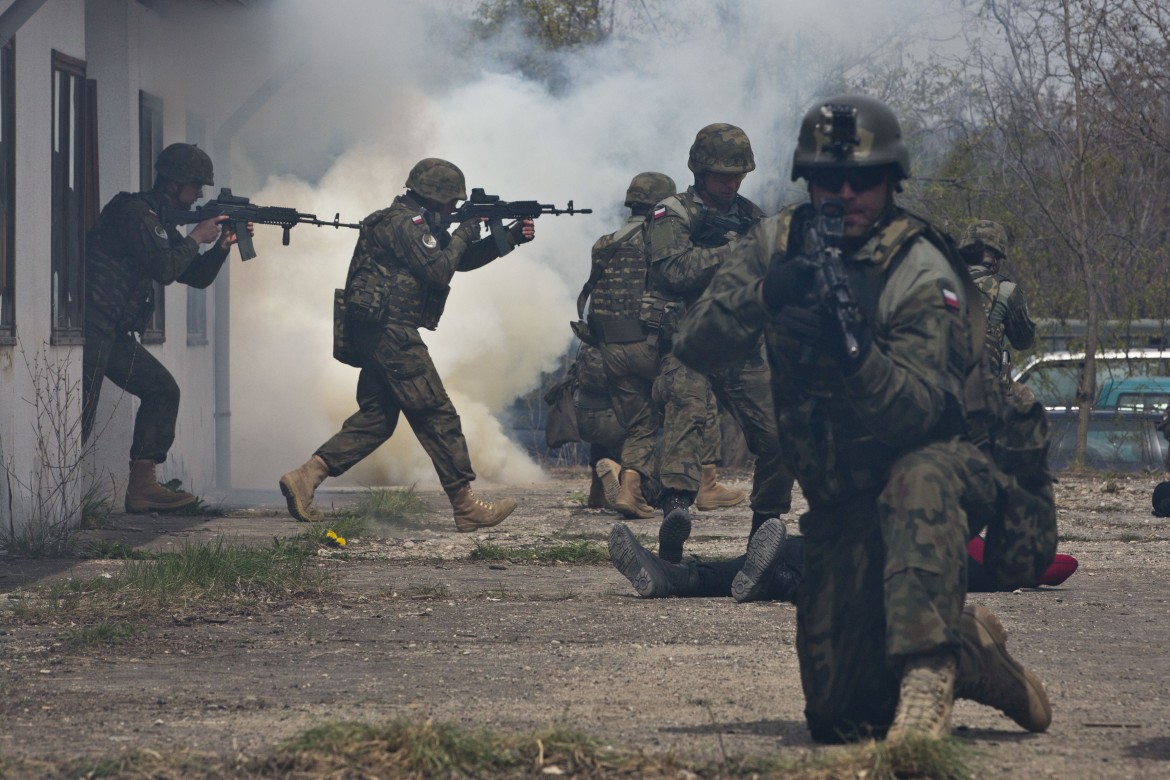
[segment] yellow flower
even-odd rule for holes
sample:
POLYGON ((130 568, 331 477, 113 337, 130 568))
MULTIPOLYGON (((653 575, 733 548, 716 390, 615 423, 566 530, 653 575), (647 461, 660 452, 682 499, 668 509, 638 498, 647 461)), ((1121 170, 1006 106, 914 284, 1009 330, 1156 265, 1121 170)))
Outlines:
POLYGON ((346 547, 346 539, 343 537, 337 537, 336 542, 339 547, 346 547))
POLYGON ((329 530, 326 534, 326 538, 333 540, 339 539, 337 535, 334 530, 329 530))

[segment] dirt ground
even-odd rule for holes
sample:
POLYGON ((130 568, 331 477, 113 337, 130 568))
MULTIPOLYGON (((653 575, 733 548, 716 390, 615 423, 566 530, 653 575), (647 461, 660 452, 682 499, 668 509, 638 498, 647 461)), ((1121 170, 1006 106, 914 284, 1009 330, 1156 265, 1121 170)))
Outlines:
MULTIPOLYGON (((319 559, 341 579, 334 596, 281 608, 207 613, 197 605, 161 615, 130 643, 71 655, 60 644, 67 625, 30 625, 14 620, 11 610, 27 589, 60 578, 91 579, 122 565, 116 561, 0 560, 0 757, 58 760, 76 756, 109 756, 128 749, 189 750, 230 756, 263 754, 280 740, 327 719, 378 722, 403 714, 516 733, 563 723, 623 746, 717 756, 809 750, 793 643, 794 607, 777 603, 736 604, 729 598, 641 600, 612 566, 471 562, 467 554, 479 540, 516 547, 568 536, 604 539, 616 515, 582 507, 586 475, 581 471, 560 472, 542 484, 479 487, 485 497, 516 495, 520 508, 501 528, 474 535, 455 534, 439 488, 418 490, 436 510, 431 527, 378 539, 351 539, 347 557, 319 559)), ((1048 734, 1029 736, 1000 714, 966 701, 956 705, 955 732, 980 750, 979 777, 1170 778, 1170 526, 1151 515, 1149 493, 1158 477, 1065 476, 1058 486, 1063 551, 1079 557, 1080 569, 1063 587, 971 596, 997 613, 1010 633, 1010 649, 1044 679, 1056 716, 1048 734)), ((93 533, 152 551, 219 536, 261 544, 305 530, 283 514, 275 492, 223 504, 225 517, 115 516, 114 529, 93 533)), ((742 549, 748 510, 739 508, 701 515, 687 552, 712 557, 737 555, 742 549)), ((322 493, 325 503, 344 504, 353 493, 322 493)), ((646 521, 636 529, 650 540, 657 523, 646 521)))

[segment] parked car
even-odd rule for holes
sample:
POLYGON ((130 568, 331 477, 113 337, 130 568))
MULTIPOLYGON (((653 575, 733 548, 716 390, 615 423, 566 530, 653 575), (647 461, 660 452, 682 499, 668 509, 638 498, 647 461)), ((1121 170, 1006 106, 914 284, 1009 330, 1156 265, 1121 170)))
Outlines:
MULTIPOLYGON (((1165 467, 1167 443, 1155 426, 1160 418, 1160 412, 1125 409, 1098 409, 1090 412, 1090 417, 1084 466, 1095 469, 1126 471, 1162 471, 1165 467)), ((1051 445, 1049 453, 1049 466, 1054 469, 1066 468, 1074 461, 1078 412, 1074 409, 1049 410, 1049 419, 1051 426, 1051 445)))
MULTIPOLYGON (((1170 400, 1170 349, 1135 348, 1125 351, 1107 351, 1099 353, 1096 359, 1096 378, 1097 392, 1094 408, 1109 409, 1163 409, 1170 400)), ((1077 387, 1086 353, 1061 351, 1048 353, 1035 357, 1014 374, 1016 381, 1024 383, 1049 410, 1070 409, 1077 407, 1077 387)))

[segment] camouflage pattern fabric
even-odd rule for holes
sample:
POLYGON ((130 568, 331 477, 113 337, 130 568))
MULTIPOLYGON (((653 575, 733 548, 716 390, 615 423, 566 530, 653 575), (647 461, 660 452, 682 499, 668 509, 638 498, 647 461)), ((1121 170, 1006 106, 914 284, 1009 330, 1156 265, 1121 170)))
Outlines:
MULTIPOLYGON (((771 399, 769 371, 761 356, 758 335, 754 349, 749 348, 738 362, 706 375, 720 404, 739 422, 750 452, 756 457, 751 503, 754 512, 775 517, 790 508, 793 479, 780 451, 771 399)), ((704 208, 695 187, 659 203, 652 215, 648 231, 649 287, 691 302, 703 293, 720 266, 730 257, 739 237, 736 233, 702 228, 704 208)), ((663 429, 677 433, 686 430, 690 417, 671 417, 670 409, 695 411, 686 401, 672 398, 669 393, 675 384, 662 384, 662 397, 667 410, 663 429)), ((677 436, 664 440, 663 458, 684 462, 695 457, 680 447, 691 446, 692 440, 677 436), (667 442, 677 442, 680 450, 667 454, 667 442)), ((738 197, 727 217, 749 223, 759 219, 763 212, 746 198, 738 197)))
MULTIPOLYGON (((129 459, 164 462, 174 441, 180 398, 180 389, 170 372, 129 333, 114 335, 98 329, 86 328, 83 355, 83 438, 88 440, 95 427, 97 406, 103 378, 108 378, 113 384, 141 400, 136 413, 129 459)), ((103 425, 98 424, 97 429, 100 435, 103 425)))
POLYGON ((698 175, 710 172, 725 174, 745 174, 754 170, 756 166, 752 149, 748 137, 741 128, 725 123, 714 123, 703 128, 698 132, 690 150, 688 160, 688 168, 698 175))
POLYGON ((453 274, 479 268, 499 256, 492 239, 479 239, 479 223, 466 223, 449 235, 417 200, 408 195, 396 198, 389 208, 376 212, 364 219, 347 277, 346 308, 353 352, 361 366, 357 389, 358 409, 316 453, 328 465, 330 477, 342 474, 374 451, 394 433, 401 413, 433 462, 442 487, 450 494, 476 479, 458 417, 417 328, 437 326, 453 274))
POLYGON ((120 193, 106 205, 87 237, 86 298, 82 425, 83 440, 88 440, 95 427, 97 407, 104 377, 142 400, 136 417, 130 458, 163 462, 173 442, 178 411, 179 390, 171 374, 130 334, 144 330, 154 309, 154 283, 168 285, 176 281, 203 289, 213 282, 229 253, 217 245, 200 254, 196 241, 161 223, 159 216, 166 201, 162 192, 153 190, 141 193, 120 193))
POLYGON ((1035 324, 1030 318, 1024 293, 1013 284, 1005 288, 1004 283, 1009 281, 1005 276, 995 273, 986 265, 971 265, 969 269, 973 280, 982 294, 981 301, 987 317, 987 327, 984 347, 989 370, 1004 382, 1010 382, 1011 360, 1004 357, 1008 342, 1015 350, 1027 350, 1034 344, 1035 324), (1005 301, 1003 293, 1010 289, 1005 301))
POLYGON ((317 449, 316 454, 329 466, 329 476, 339 476, 373 452, 394 433, 401 413, 433 462, 441 484, 450 493, 475 480, 459 417, 447 394, 427 349, 416 328, 388 323, 355 322, 353 329, 354 348, 363 361, 357 384, 358 410, 343 423, 341 430, 317 449))
POLYGON ((1003 226, 996 222, 988 220, 976 220, 965 230, 963 238, 960 244, 960 249, 970 247, 978 244, 997 253, 1002 257, 1007 257, 1007 236, 1003 226))
POLYGON ((616 453, 618 460, 627 432, 619 421, 608 392, 607 381, 600 349, 582 344, 576 361, 578 382, 574 397, 579 433, 582 441, 611 453, 616 453))
POLYGON ((798 648, 809 725, 815 739, 836 740, 838 732, 883 731, 891 722, 897 697, 901 656, 957 646, 959 618, 965 594, 965 545, 973 525, 988 517, 995 493, 990 464, 977 448, 957 438, 963 427, 964 383, 973 362, 964 288, 949 262, 933 245, 915 235, 913 221, 895 214, 883 230, 846 258, 852 286, 873 290, 862 307, 873 331, 873 346, 853 374, 844 377, 833 358, 813 351, 776 326, 758 299, 757 285, 775 255, 785 258, 792 212, 763 220, 684 318, 675 348, 680 357, 703 371, 718 367, 722 355, 743 352, 765 331, 777 425, 784 455, 811 507, 800 526, 805 537, 806 579, 798 600, 798 648), (973 483, 979 488, 971 523, 964 509, 973 483))

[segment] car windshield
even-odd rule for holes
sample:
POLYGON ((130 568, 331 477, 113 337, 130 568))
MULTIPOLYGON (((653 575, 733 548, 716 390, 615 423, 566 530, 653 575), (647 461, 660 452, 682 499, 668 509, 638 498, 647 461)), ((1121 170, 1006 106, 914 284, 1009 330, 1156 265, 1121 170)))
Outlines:
MULTIPOLYGON (((1130 404, 1137 398, 1137 405, 1130 408, 1160 408, 1165 406, 1165 393, 1170 392, 1170 358, 1142 356, 1138 357, 1099 357, 1096 361, 1096 406, 1110 408, 1118 407, 1122 396, 1128 395, 1130 404), (1141 399, 1142 395, 1149 395, 1149 400, 1141 399)), ((1041 362, 1019 377, 1032 391, 1040 402, 1050 408, 1071 408, 1077 406, 1077 386, 1084 359, 1041 362)))

